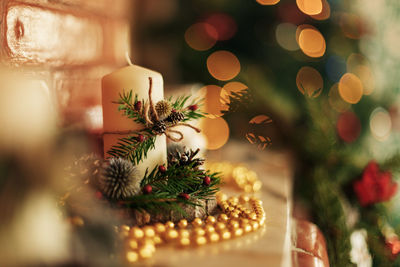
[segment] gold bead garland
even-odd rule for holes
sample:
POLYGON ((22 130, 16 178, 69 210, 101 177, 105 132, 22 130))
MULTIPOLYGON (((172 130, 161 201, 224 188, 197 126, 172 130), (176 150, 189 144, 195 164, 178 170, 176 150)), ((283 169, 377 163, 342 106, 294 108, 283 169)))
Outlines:
MULTIPOLYGON (((185 219, 180 220, 176 225, 171 221, 164 223, 157 223, 142 227, 122 225, 118 229, 120 236, 124 241, 125 246, 124 257, 127 263, 133 263, 139 260, 150 258, 156 250, 156 246, 163 245, 174 245, 182 248, 192 246, 200 246, 210 243, 214 243, 238 237, 257 230, 265 224, 265 214, 261 201, 253 196, 242 195, 238 197, 234 196, 229 198, 226 194, 219 192, 216 194, 217 202, 223 213, 215 216, 208 216, 206 219, 196 218, 190 223, 185 219)), ((248 170, 242 166, 237 166, 227 163, 213 163, 220 165, 212 166, 214 171, 221 171, 225 179, 227 171, 229 176, 244 192, 254 192, 260 190, 261 184, 254 172, 248 170), (239 179, 239 174, 244 175, 245 180, 239 179)))
POLYGON ((240 198, 234 197, 224 200, 226 196, 218 193, 217 200, 219 205, 223 212, 215 217, 210 215, 204 220, 196 217, 190 225, 184 218, 176 225, 170 221, 164 224, 158 223, 141 227, 122 225, 119 229, 121 237, 125 239, 125 260, 130 263, 135 262, 141 259, 146 259, 150 257, 154 254, 157 245, 166 244, 176 245, 180 247, 197 246, 218 242, 240 236, 255 231, 265 223, 265 213, 262 206, 262 202, 254 197, 241 196, 240 198))

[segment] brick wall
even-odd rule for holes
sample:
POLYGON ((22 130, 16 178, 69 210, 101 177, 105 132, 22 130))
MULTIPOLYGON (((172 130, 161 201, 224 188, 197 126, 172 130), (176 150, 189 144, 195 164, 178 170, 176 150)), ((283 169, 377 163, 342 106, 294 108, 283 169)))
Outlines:
POLYGON ((63 122, 68 124, 83 120, 86 110, 101 104, 101 93, 100 80, 102 76, 125 64, 125 52, 129 50, 129 19, 130 9, 129 0, 1 0, 0 7, 1 20, 0 37, 0 62, 8 66, 27 69, 27 72, 35 74, 49 90, 63 122))

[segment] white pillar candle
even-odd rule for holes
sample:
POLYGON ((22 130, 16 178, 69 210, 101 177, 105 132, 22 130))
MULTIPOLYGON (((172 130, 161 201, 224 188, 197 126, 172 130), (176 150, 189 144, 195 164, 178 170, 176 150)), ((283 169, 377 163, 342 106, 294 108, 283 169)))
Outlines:
MULTIPOLYGON (((152 77, 152 99, 154 103, 163 99, 163 79, 160 73, 135 65, 131 65, 117 70, 103 77, 102 82, 103 129, 105 133, 103 138, 104 144, 104 154, 105 158, 110 157, 107 153, 113 145, 117 144, 119 138, 126 137, 130 135, 110 134, 106 132, 127 131, 131 130, 136 131, 142 130, 144 126, 135 122, 122 114, 124 113, 118 110, 118 104, 112 103, 119 100, 119 94, 123 92, 128 92, 132 89, 132 95, 137 94, 139 100, 148 101, 149 85, 149 77, 152 77)), ((151 149, 144 160, 138 164, 137 169, 142 177, 147 169, 150 171, 156 166, 166 164, 167 160, 166 138, 165 135, 156 136, 155 149, 151 149)))

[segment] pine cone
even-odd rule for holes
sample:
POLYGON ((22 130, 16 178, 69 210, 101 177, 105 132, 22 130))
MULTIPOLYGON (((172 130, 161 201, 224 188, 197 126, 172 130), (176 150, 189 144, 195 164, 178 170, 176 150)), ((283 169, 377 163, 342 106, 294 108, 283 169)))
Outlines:
POLYGON ((172 107, 169 101, 165 100, 160 100, 162 101, 158 101, 155 106, 155 109, 158 115, 160 120, 164 120, 166 118, 171 114, 172 108, 172 107))
POLYGON ((204 164, 204 159, 200 158, 195 158, 195 157, 201 149, 194 150, 196 151, 191 150, 187 150, 182 153, 177 149, 176 151, 168 154, 168 165, 171 166, 175 164, 177 164, 180 166, 187 166, 191 164, 192 164, 193 169, 197 169, 196 170, 200 168, 200 166, 204 164))
POLYGON ((166 124, 162 121, 156 121, 152 127, 152 131, 156 133, 157 134, 163 134, 166 130, 166 124))
POLYGON ((140 192, 140 187, 141 177, 139 177, 136 168, 130 161, 120 158, 112 158, 109 163, 103 174, 102 178, 100 182, 101 190, 104 195, 110 199, 119 200, 127 198, 135 195, 140 192))
POLYGON ((183 113, 178 111, 174 111, 164 120, 170 123, 175 124, 183 120, 184 120, 185 117, 183 113))

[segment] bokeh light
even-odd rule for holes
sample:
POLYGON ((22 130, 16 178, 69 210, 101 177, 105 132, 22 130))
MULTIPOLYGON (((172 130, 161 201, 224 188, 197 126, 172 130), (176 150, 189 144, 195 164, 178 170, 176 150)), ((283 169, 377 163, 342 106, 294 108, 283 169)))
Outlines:
POLYGON ((230 15, 223 13, 216 13, 206 17, 208 18, 204 21, 213 27, 216 30, 217 34, 218 40, 228 40, 232 38, 235 34, 237 30, 237 26, 235 21, 234 20, 230 15))
POLYGON ((361 123, 358 117, 352 112, 350 110, 339 115, 339 117, 337 123, 337 131, 340 138, 345 142, 349 143, 353 142, 359 137, 361 130, 361 123))
POLYGON ((328 95, 328 101, 332 108, 339 112, 343 112, 348 110, 349 109, 351 105, 343 100, 340 96, 338 87, 338 83, 335 83, 331 88, 328 95))
POLYGON ((229 97, 232 93, 241 91, 248 88, 248 86, 240 82, 239 82, 234 81, 230 82, 225 85, 224 86, 220 92, 220 99, 222 106, 222 110, 228 110, 229 108, 230 100, 229 102, 229 97))
POLYGON ((323 81, 322 77, 319 72, 315 69, 311 67, 305 66, 300 69, 297 74, 296 79, 296 84, 300 92, 305 95, 309 97, 317 97, 321 94, 323 87, 323 81))
POLYGON ((207 149, 211 150, 215 150, 220 148, 224 145, 225 145, 229 138, 229 128, 227 123, 223 118, 219 117, 217 118, 204 118, 202 121, 202 131, 207 140, 207 146, 206 144, 207 149))
POLYGON ((259 4, 264 5, 273 5, 277 4, 280 0, 256 0, 259 4))
POLYGON ((303 53, 310 57, 322 57, 324 54, 326 49, 326 45, 325 40, 321 33, 316 29, 310 28, 311 27, 307 27, 303 29, 299 32, 298 39, 298 43, 303 53))
POLYGON ((223 106, 220 100, 220 97, 222 89, 221 87, 214 85, 208 85, 203 87, 199 90, 198 95, 203 99, 203 103, 200 104, 204 105, 203 111, 207 113, 206 117, 210 118, 214 118, 219 117, 222 115, 221 111, 223 108, 223 106))
POLYGON ((186 42, 192 49, 200 51, 204 51, 209 49, 214 46, 218 38, 218 34, 215 28, 211 25, 207 23, 196 23, 191 26, 186 30, 185 35, 185 40, 186 42))
POLYGON ((389 113, 384 109, 380 107, 374 110, 371 114, 370 119, 370 129, 372 134, 377 140, 382 141, 386 140, 390 134, 391 133, 392 125, 392 121, 389 113))
POLYGON ((315 15, 311 15, 312 18, 318 20, 325 20, 329 18, 331 12, 329 2, 328 4, 327 0, 322 0, 322 9, 320 13, 315 15))
POLYGON ((296 0, 296 3, 299 9, 304 13, 308 15, 317 15, 321 13, 323 8, 323 5, 321 0, 296 0))
POLYGON ((351 73, 347 73, 342 76, 342 77, 339 82, 339 93, 343 100, 351 104, 355 104, 359 102, 363 94, 363 86, 359 78, 355 75, 351 73))
POLYGON ((289 23, 280 23, 276 28, 275 34, 278 44, 285 49, 290 51, 294 51, 299 49, 299 47, 296 41, 296 31, 297 27, 293 24, 289 23))
POLYGON ((363 85, 364 92, 362 92, 366 95, 368 95, 372 93, 375 87, 375 83, 374 74, 371 69, 368 60, 361 54, 353 53, 348 57, 347 62, 347 71, 352 73, 356 75, 361 81, 363 85))
POLYGON ((225 81, 230 80, 237 76, 240 71, 241 66, 239 61, 237 57, 232 53, 228 51, 223 50, 217 51, 213 53, 208 57, 207 62, 207 67, 210 74, 215 78, 219 80, 225 81))
POLYGON ((268 147, 271 143, 271 138, 266 135, 267 131, 266 126, 272 122, 271 118, 265 115, 260 115, 253 117, 249 122, 249 130, 247 134, 246 132, 246 138, 252 145, 256 145, 258 149, 263 150, 268 147))

